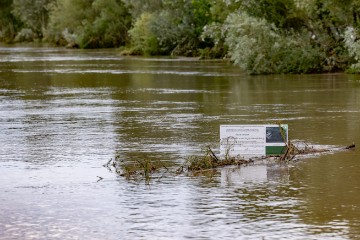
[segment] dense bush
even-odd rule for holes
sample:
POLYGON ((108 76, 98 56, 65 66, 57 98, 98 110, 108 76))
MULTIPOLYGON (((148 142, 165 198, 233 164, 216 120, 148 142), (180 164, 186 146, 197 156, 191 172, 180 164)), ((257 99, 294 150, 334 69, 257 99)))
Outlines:
POLYGON ((206 58, 215 58, 230 56, 233 62, 252 74, 329 72, 342 71, 349 67, 352 72, 360 72, 358 32, 360 28, 360 2, 356 0, 310 0, 306 1, 296 0, 99 0, 1 0, 0 5, 0 41, 45 41, 72 47, 92 48, 128 46, 128 52, 133 54, 199 56, 206 58))
POLYGON ((21 26, 21 23, 17 19, 12 13, 12 8, 13 10, 12 4, 13 0, 1 0, 0 3, 0 42, 11 42, 16 35, 18 30, 21 26))
POLYGON ((58 0, 56 5, 54 5, 51 11, 50 20, 47 33, 47 39, 57 43, 62 43, 64 42, 73 46, 77 45, 82 48, 90 48, 113 47, 124 45, 127 41, 128 35, 127 37, 128 31, 131 25, 131 16, 124 3, 120 0, 58 0))
POLYGON ((12 7, 12 11, 13 15, 23 22, 26 28, 22 28, 20 33, 16 35, 18 40, 24 37, 24 41, 30 41, 29 34, 30 34, 29 29, 32 32, 33 38, 40 39, 42 38, 48 22, 49 14, 49 7, 55 0, 31 0, 33 1, 25 0, 13 0, 12 7))
POLYGON ((341 71, 345 69, 350 59, 347 52, 340 39, 342 38, 335 39, 324 31, 316 29, 310 31, 305 28, 298 30, 287 30, 281 29, 263 19, 252 17, 245 13, 238 14, 230 14, 222 29, 226 29, 225 36, 225 41, 229 48, 229 54, 234 62, 242 68, 251 74, 293 73, 313 73, 341 71))
POLYGON ((141 46, 146 48, 139 51, 147 54, 178 55, 191 56, 195 56, 199 55, 199 49, 208 47, 207 42, 202 40, 201 36, 204 26, 210 22, 211 16, 210 9, 211 5, 209 0, 199 0, 195 1, 189 0, 164 0, 161 5, 161 9, 152 9, 144 12, 136 21, 133 27, 129 32, 131 36, 131 44, 134 51, 138 51, 141 46), (142 32, 145 36, 140 36, 142 32))
POLYGON ((277 65, 275 69, 274 73, 318 73, 326 71, 327 64, 324 63, 326 59, 326 55, 319 46, 313 44, 310 37, 308 35, 306 31, 301 33, 294 33, 289 36, 282 36, 280 42, 280 46, 275 54, 275 57, 277 65))
POLYGON ((160 53, 157 38, 153 31, 153 26, 155 18, 153 14, 145 12, 140 16, 134 24, 134 26, 130 31, 129 29, 129 34, 131 38, 132 45, 131 52, 135 54, 155 55, 160 53))
POLYGON ((27 28, 24 28, 20 30, 17 34, 14 40, 16 42, 30 42, 34 40, 35 39, 35 35, 31 29, 27 28))
POLYGON ((246 13, 241 14, 231 14, 226 21, 225 25, 226 33, 226 43, 229 47, 229 53, 233 62, 252 74, 260 74, 271 73, 275 71, 275 65, 270 61, 270 57, 277 46, 280 38, 276 32, 276 28, 264 20, 257 19, 253 17, 249 17, 246 13))
POLYGON ((348 27, 345 32, 344 35, 344 42, 347 49, 351 57, 353 57, 353 62, 350 66, 348 70, 349 72, 354 73, 360 73, 360 41, 357 33, 353 27, 348 27))

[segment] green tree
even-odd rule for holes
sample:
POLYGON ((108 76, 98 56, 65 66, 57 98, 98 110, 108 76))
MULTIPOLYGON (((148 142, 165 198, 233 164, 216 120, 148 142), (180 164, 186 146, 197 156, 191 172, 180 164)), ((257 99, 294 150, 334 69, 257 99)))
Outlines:
POLYGON ((23 22, 25 27, 31 29, 31 30, 36 38, 42 38, 48 22, 49 6, 54 0, 13 0, 13 9, 12 13, 19 19, 23 22))
POLYGON ((124 45, 128 40, 128 31, 130 28, 132 21, 132 19, 128 9, 125 5, 121 0, 95 0, 92 5, 96 18, 93 22, 93 26, 92 33, 89 37, 95 40, 94 43, 103 47, 111 47, 124 45))
POLYGON ((121 0, 58 0, 57 4, 52 7, 50 15, 50 20, 46 38, 59 44, 68 44, 72 46, 78 46, 82 48, 115 47, 123 45, 127 42, 128 36, 128 31, 131 25, 132 19, 127 7, 125 5, 121 0))
POLYGON ((144 13, 153 13, 161 10, 162 8, 163 10, 163 0, 124 0, 124 1, 129 8, 131 13, 133 17, 133 19, 137 19, 144 13))
POLYGON ((256 0, 258 1, 250 0, 244 0, 241 4, 240 9, 244 10, 250 16, 257 18, 262 18, 270 23, 274 23, 276 27, 283 28, 292 28, 299 29, 304 24, 301 18, 297 16, 299 10, 296 8, 293 0, 256 0))
MULTIPOLYGON (((149 29, 148 33, 151 38, 156 37, 157 50, 157 54, 164 54, 192 56, 198 55, 198 49, 205 47, 207 43, 201 38, 203 27, 211 20, 211 7, 210 0, 163 0, 161 4, 157 3, 161 8, 153 12, 152 17, 150 22, 146 24, 149 29)), ((140 46, 139 44, 141 36, 135 33, 140 32, 140 25, 144 26, 143 14, 142 17, 136 20, 136 23, 133 30, 131 30, 132 36, 132 46, 140 46)), ((153 46, 154 42, 155 41, 151 41, 153 46)))
POLYGON ((205 27, 203 36, 213 39, 215 45, 224 41, 230 55, 234 61, 249 72, 254 74, 288 72, 298 73, 303 72, 330 72, 344 70, 351 60, 348 52, 349 48, 344 46, 343 33, 347 26, 358 26, 359 4, 357 0, 348 0, 344 1, 336 0, 227 0, 223 2, 231 9, 225 22, 213 22, 205 27), (248 49, 253 50, 248 53, 248 49))
POLYGON ((312 46, 311 38, 306 36, 306 32, 302 34, 298 33, 293 33, 290 35, 283 35, 281 31, 273 24, 269 23, 264 19, 259 19, 243 13, 241 14, 230 14, 225 24, 227 30, 226 37, 226 42, 229 47, 229 53, 234 63, 238 65, 249 73, 254 74, 292 73, 306 73, 321 72, 323 69, 322 63, 325 58, 319 47, 312 46))
POLYGON ((348 27, 345 32, 344 35, 344 42, 345 46, 349 52, 350 55, 353 59, 352 63, 349 68, 348 71, 352 73, 360 73, 360 46, 359 33, 352 27, 348 27))
POLYGON ((132 50, 130 51, 134 54, 151 55, 155 55, 160 54, 159 46, 156 35, 154 33, 152 25, 153 25, 155 18, 154 14, 149 13, 145 11, 137 20, 131 30, 129 30, 129 34, 131 38, 132 50))
POLYGON ((12 10, 12 4, 13 0, 1 0, 0 3, 0 41, 11 41, 15 36, 17 28, 19 25, 19 23, 15 18, 11 12, 12 10))

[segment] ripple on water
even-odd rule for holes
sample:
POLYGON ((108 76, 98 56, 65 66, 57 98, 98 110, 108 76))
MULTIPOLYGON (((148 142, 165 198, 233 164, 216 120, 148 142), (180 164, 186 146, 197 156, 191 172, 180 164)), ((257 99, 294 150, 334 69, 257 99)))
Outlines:
POLYGON ((345 86, 342 78, 326 87, 327 80, 320 76, 318 80, 300 75, 301 84, 296 78, 280 82, 270 77, 246 77, 235 68, 208 63, 183 60, 122 58, 112 51, 72 51, 57 49, 0 48, 1 55, 13 55, 1 58, 0 85, 0 193, 0 239, 242 239, 349 239, 359 226, 357 211, 356 187, 352 187, 351 178, 357 180, 357 173, 356 152, 342 155, 340 159, 310 159, 301 169, 271 165, 257 165, 238 168, 225 168, 218 171, 179 176, 170 174, 159 179, 155 175, 150 186, 145 186, 143 181, 127 181, 101 166, 118 153, 127 160, 147 156, 181 165, 187 155, 199 153, 203 144, 218 142, 218 125, 225 124, 277 121, 289 121, 296 137, 301 139, 313 137, 309 141, 316 143, 328 136, 332 139, 341 136, 344 130, 351 136, 356 136, 358 125, 357 88, 345 86), (343 177, 333 180, 338 172, 344 172, 343 177), (346 184, 338 185, 337 179, 346 179, 346 184), (319 213, 311 212, 311 207, 318 207, 319 213), (319 160, 326 164, 313 167, 319 160), (334 200, 337 193, 341 203, 334 200))

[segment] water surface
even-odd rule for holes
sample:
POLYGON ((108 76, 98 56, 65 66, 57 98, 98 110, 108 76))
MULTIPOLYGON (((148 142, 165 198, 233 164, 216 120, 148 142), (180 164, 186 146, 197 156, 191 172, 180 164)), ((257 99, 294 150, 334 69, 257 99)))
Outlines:
POLYGON ((153 181, 149 189, 143 182, 129 182, 101 166, 118 153, 126 161, 146 157, 180 165, 186 156, 199 153, 202 147, 219 141, 219 124, 260 124, 281 122, 289 124, 291 138, 314 144, 339 146, 360 142, 360 76, 344 74, 248 76, 227 62, 217 61, 197 61, 193 59, 144 58, 122 57, 114 50, 67 50, 58 48, 1 47, 0 52, 0 239, 283 239, 354 239, 360 237, 360 162, 358 150, 313 157, 288 166, 272 165, 259 165, 237 168, 227 168, 199 176, 166 176, 159 181, 153 181))

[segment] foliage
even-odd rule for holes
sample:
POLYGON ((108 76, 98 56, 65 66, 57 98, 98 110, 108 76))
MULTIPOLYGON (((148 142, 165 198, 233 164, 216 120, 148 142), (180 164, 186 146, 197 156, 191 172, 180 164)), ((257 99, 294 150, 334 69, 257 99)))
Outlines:
POLYGON ((229 47, 229 53, 233 61, 251 74, 293 73, 306 73, 329 72, 343 70, 349 60, 346 50, 341 44, 339 40, 334 39, 323 31, 317 31, 316 34, 310 32, 306 29, 299 30, 285 31, 276 27, 275 24, 268 23, 266 20, 255 18, 243 13, 230 15, 225 23, 226 29, 226 42, 229 47))
POLYGON ((158 43, 157 38, 153 31, 152 26, 153 23, 155 18, 154 15, 149 13, 145 12, 138 18, 133 27, 130 31, 129 29, 129 34, 131 38, 132 46, 133 47, 132 51, 138 54, 150 55, 154 55, 159 54, 158 43))
POLYGON ((271 49, 280 37, 272 30, 272 26, 264 20, 259 20, 253 17, 250 17, 246 14, 231 14, 228 18, 225 24, 227 33, 226 34, 226 44, 229 46, 231 59, 242 68, 247 70, 252 74, 270 73, 274 71, 274 67, 271 62, 267 61, 269 53, 271 55, 271 49))
MULTIPOLYGON (((25 0, 13 0, 12 8, 13 7, 12 13, 15 14, 13 15, 22 21, 26 27, 24 31, 28 33, 28 28, 33 32, 34 36, 38 38, 42 38, 45 29, 47 25, 48 20, 48 16, 49 6, 54 0, 31 0, 33 1, 25 0)), ((20 33, 21 36, 24 36, 24 33, 20 33)), ((26 38, 25 40, 30 40, 26 38)))
POLYGON ((340 1, 332 0, 325 1, 311 0, 304 1, 296 0, 228 0, 224 2, 230 7, 239 9, 228 14, 227 19, 222 23, 212 23, 207 25, 204 30, 203 36, 213 39, 215 43, 225 41, 229 54, 233 61, 251 74, 284 73, 306 73, 344 71, 351 60, 341 36, 345 26, 349 24, 358 25, 359 5, 356 1, 349 0, 345 3, 340 1), (352 13, 349 18, 349 11, 352 13))
POLYGON ((51 14, 48 28, 46 34, 46 39, 54 42, 58 44, 62 44, 66 43, 72 45, 76 45, 76 42, 78 42, 85 27, 88 25, 87 16, 91 16, 91 1, 83 0, 77 0, 73 1, 69 0, 58 0, 51 8, 51 14), (69 34, 73 34, 73 38, 68 38, 69 34), (73 42, 67 42, 71 39, 73 39, 73 42), (65 36, 63 36, 63 32, 65 36))
POLYGON ((12 40, 15 36, 20 24, 18 20, 16 20, 16 19, 11 12, 12 10, 12 4, 13 0, 1 0, 0 3, 0 41, 8 42, 12 40))
POLYGON ((227 45, 225 45, 225 34, 223 29, 223 25, 217 22, 212 22, 211 24, 204 26, 203 31, 200 37, 204 40, 202 41, 207 41, 213 43, 208 47, 202 50, 200 50, 201 56, 204 58, 222 58, 226 56, 227 50, 227 45))
POLYGON ((238 65, 252 74, 333 72, 342 71, 349 67, 357 73, 358 54, 353 54, 358 45, 357 39, 350 38, 349 32, 351 28, 354 36, 360 29, 360 1, 356 0, 180 0, 1 0, 0 5, 0 41, 36 41, 41 40, 71 47, 92 48, 128 46, 128 50, 133 54, 200 56, 204 58, 220 58, 228 56, 238 65))
POLYGON ((175 15, 174 15, 168 10, 163 10, 158 13, 151 23, 151 29, 153 35, 156 36, 159 52, 158 50, 158 54, 164 55, 168 55, 173 54, 173 52, 176 48, 178 46, 182 43, 182 39, 187 35, 184 31, 190 31, 186 27, 182 26, 175 15))
POLYGON ((128 6, 133 17, 133 19, 137 19, 138 18, 144 13, 153 13, 163 8, 163 0, 124 0, 125 4, 128 6))
POLYGON ((206 47, 206 42, 201 39, 202 29, 211 19, 210 5, 209 0, 199 0, 195 1, 191 0, 162 0, 161 8, 155 11, 144 12, 137 20, 133 28, 130 32, 132 36, 132 46, 138 47, 139 46, 146 46, 147 49, 143 49, 141 52, 153 54, 178 55, 193 56, 198 55, 198 49, 206 47), (146 36, 146 40, 141 40, 140 32, 142 32, 146 25, 147 29, 146 36), (150 21, 145 23, 144 18, 149 18, 151 14, 151 18, 150 21), (151 43, 151 51, 149 48, 149 43, 151 43), (143 45, 145 41, 147 44, 143 45))
POLYGON ((35 36, 32 30, 33 29, 26 28, 22 28, 21 31, 18 32, 14 40, 16 42, 26 42, 26 41, 30 42, 34 40, 35 38, 35 36))
POLYGON ((244 11, 250 16, 260 19, 264 19, 268 22, 276 25, 276 27, 290 29, 288 28, 298 29, 305 24, 304 23, 302 18, 298 16, 298 10, 295 6, 294 0, 256 0, 258 1, 250 0, 246 0, 241 2, 240 8, 244 11))
POLYGON ((360 73, 360 41, 358 37, 358 34, 354 28, 350 27, 348 27, 345 32, 344 35, 344 41, 345 45, 349 52, 350 56, 354 58, 354 63, 349 67, 348 71, 352 73, 360 73))
POLYGON ((293 33, 287 36, 281 35, 280 42, 280 46, 277 50, 274 55, 276 60, 275 63, 277 64, 274 73, 318 73, 327 71, 331 71, 333 66, 331 66, 332 62, 326 63, 327 58, 325 53, 324 53, 319 45, 314 44, 313 39, 307 34, 309 33, 305 31, 298 33, 293 33))
POLYGON ((119 0, 58 0, 56 5, 52 7, 47 35, 47 38, 57 43, 64 41, 68 44, 73 45, 77 45, 83 48, 114 47, 124 45, 128 39, 127 32, 131 24, 131 15, 123 2, 119 0), (64 33, 71 34, 74 42, 69 42, 69 38, 66 37, 64 33))

